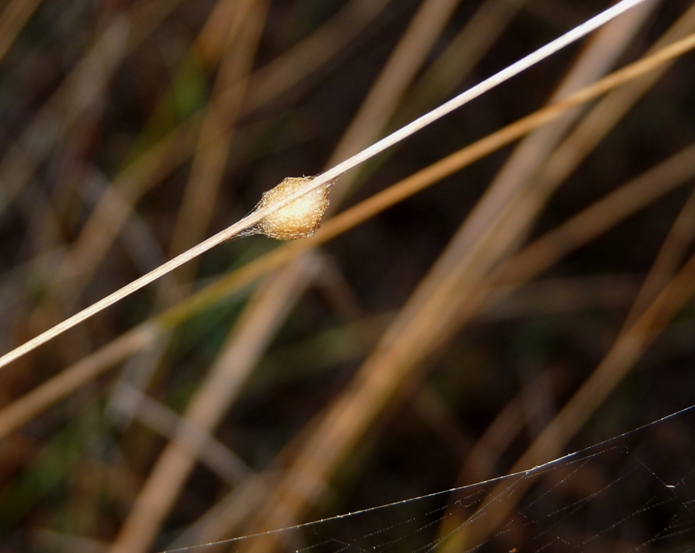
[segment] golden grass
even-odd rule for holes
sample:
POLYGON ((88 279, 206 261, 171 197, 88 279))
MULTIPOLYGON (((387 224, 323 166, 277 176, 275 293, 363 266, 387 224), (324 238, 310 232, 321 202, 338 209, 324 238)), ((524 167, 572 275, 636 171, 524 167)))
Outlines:
MULTIPOLYGON (((2 371, 4 406, 0 409, 0 435, 12 451, 52 444, 53 427, 80 428, 98 411, 95 400, 111 393, 110 404, 130 423, 84 435, 84 444, 104 439, 118 458, 100 461, 99 470, 131 483, 104 501, 98 484, 79 491, 79 465, 65 465, 64 502, 32 506, 38 515, 60 510, 71 523, 9 525, 53 547, 77 543, 135 553, 171 539, 161 528, 174 529, 176 547, 252 533, 305 521, 310 511, 321 513, 331 488, 346 473, 360 473, 362 459, 377 459, 378 448, 388 444, 395 414, 410 404, 458 449, 460 471, 451 484, 492 476, 493 465, 509 459, 508 448, 532 428, 529 419, 558 410, 509 470, 519 470, 562 454, 694 293, 695 262, 689 254, 695 227, 692 225, 693 194, 688 198, 665 236, 647 275, 622 324, 612 329, 615 339, 596 369, 584 382, 560 382, 565 392, 557 391, 562 372, 551 367, 526 384, 515 388, 496 412, 492 400, 486 432, 470 431, 464 406, 441 392, 431 376, 443 358, 456 363, 455 344, 475 328, 496 326, 486 315, 547 270, 569 271, 563 261, 591 241, 607 241, 612 228, 666 202, 682 199, 670 193, 694 177, 692 136, 656 149, 638 170, 616 171, 625 185, 577 201, 572 213, 536 236, 535 224, 550 213, 555 192, 584 171, 608 134, 625 132, 626 117, 639 101, 655 103, 663 92, 658 85, 676 59, 695 47, 695 5, 673 24, 654 2, 643 5, 592 38, 574 60, 567 61, 559 87, 552 69, 536 89, 527 82, 511 83, 523 93, 540 89, 545 106, 505 127, 503 123, 489 123, 486 133, 441 125, 419 144, 427 161, 414 158, 410 144, 388 153, 337 183, 331 201, 336 206, 377 182, 399 181, 330 217, 312 238, 282 245, 212 281, 200 278, 193 263, 175 276, 124 323, 105 313, 2 371), (316 335, 323 327, 361 328, 362 344, 354 358, 367 351, 354 371, 327 390, 317 375, 306 378, 303 420, 268 433, 256 449, 238 436, 255 430, 243 418, 246 387, 274 343, 316 335), (384 253, 396 265, 401 248, 410 261, 396 268, 407 276, 417 273, 386 327, 369 323, 374 316, 359 280, 370 261, 345 256, 344 244, 362 235, 358 225, 367 223, 376 241, 358 248, 366 257, 378 245, 380 215, 442 194, 447 199, 437 208, 461 225, 447 246, 435 241, 427 255, 407 241, 384 253), (149 376, 131 381, 126 370, 111 391, 102 377, 128 360, 149 376), (191 478, 199 464, 212 470, 218 480, 212 496, 199 491, 191 478), (479 174, 520 140, 496 176, 479 174), (481 179, 491 182, 476 201, 459 202, 481 179), (215 323, 215 310, 240 309, 233 322, 215 323), (190 344, 196 328, 209 325, 210 343, 190 344), (657 17, 668 30, 657 41, 647 30, 657 17), (431 186, 468 168, 458 185, 431 186), (639 60, 601 78, 645 49, 640 44, 652 44, 639 60), (34 438, 29 429, 49 425, 34 438)), ((40 227, 25 247, 38 261, 16 273, 30 275, 39 264, 40 244, 51 244, 55 270, 37 284, 12 276, 3 289, 17 304, 7 311, 6 350, 43 330, 103 290, 128 277, 138 244, 155 244, 169 257, 193 245, 222 224, 220 214, 231 207, 237 215, 248 209, 232 203, 258 194, 250 183, 285 177, 284 171, 315 173, 321 165, 331 167, 381 137, 390 128, 461 88, 464 75, 486 73, 487 51, 508 50, 504 31, 544 12, 540 3, 530 11, 524 5, 488 0, 469 7, 454 0, 427 0, 416 11, 394 12, 394 3, 352 0, 337 7, 316 4, 321 16, 295 19, 291 36, 272 32, 297 13, 270 0, 220 1, 193 12, 177 0, 134 3, 127 9, 104 14, 85 47, 7 142, 0 160, 3 211, 21 203, 27 221, 40 227), (118 133, 110 127, 120 99, 119 79, 131 78, 133 67, 150 67, 155 75, 161 62, 144 62, 175 35, 184 46, 171 80, 145 101, 139 134, 132 134, 112 162, 91 156, 83 127, 100 131, 106 142, 118 133), (338 77, 367 54, 359 41, 384 40, 391 54, 365 85, 354 90, 338 77), (209 90, 196 100, 202 107, 184 115, 171 110, 185 80, 184 60, 197 65, 209 90), (294 105, 306 93, 338 78, 334 108, 318 123, 307 105, 294 105), (113 174, 97 200, 86 201, 90 174, 113 174), (44 192, 54 163, 68 182, 44 192), (140 234, 128 239, 127 226, 136 220, 140 234), (160 204, 176 204, 164 217, 156 211, 160 204), (316 136, 332 136, 326 143, 302 143, 316 136)), ((14 0, 0 13, 0 64, 25 47, 33 12, 40 18, 48 3, 14 0)), ((448 545, 486 541, 513 505, 511 502, 448 545)), ((272 382, 256 389, 271 414, 297 391, 273 396, 288 383, 272 382)), ((554 292, 581 304, 586 285, 574 286, 572 277, 554 281, 554 292)), ((31 467, 31 453, 0 465, 0 477, 11 482, 18 467, 31 467)), ((585 302, 618 317, 626 294, 614 302, 585 302)), ((515 96, 504 92, 476 104, 481 113, 515 96)), ((233 242, 226 251, 258 248, 259 241, 233 242)), ((259 539, 249 545, 267 551, 277 544, 259 539)), ((201 259, 200 272, 208 275, 213 257, 201 259)), ((609 282, 635 282, 619 274, 609 282)))
MULTIPOLYGON (((143 326, 150 334, 135 329, 120 339, 129 344, 132 336, 138 336, 139 348, 146 348, 160 335, 156 329, 167 332, 204 310, 313 248, 330 240, 454 172, 479 159, 580 104, 652 68, 654 63, 664 56, 660 55, 619 74, 618 80, 612 76, 553 106, 544 109, 487 137, 353 207, 327 221, 315 237, 299 242, 287 244, 246 265, 157 316, 143 326)), ((619 188, 600 201, 574 216, 562 225, 536 240, 503 264, 494 274, 493 281, 505 284, 523 282, 546 270, 570 252, 604 233, 610 228, 683 183, 695 173, 695 158, 693 147, 688 147, 641 176, 619 188)), ((111 368, 133 353, 129 346, 120 353, 100 356, 101 351, 94 354, 100 360, 93 363, 90 358, 84 358, 92 370, 82 372, 82 363, 64 370, 67 374, 77 371, 84 379, 70 379, 74 387, 56 386, 56 393, 46 393, 44 403, 37 403, 41 410, 94 377, 111 368)), ((9 432, 29 418, 21 417, 7 427, 0 425, 0 435, 9 432)), ((665 54, 676 55, 685 46, 690 46, 693 40, 688 38, 665 54)), ((119 351, 120 340, 108 345, 109 350, 119 351)), ((28 410, 33 417, 38 410, 28 410)), ((54 383, 49 382, 45 385, 50 389, 54 383)))

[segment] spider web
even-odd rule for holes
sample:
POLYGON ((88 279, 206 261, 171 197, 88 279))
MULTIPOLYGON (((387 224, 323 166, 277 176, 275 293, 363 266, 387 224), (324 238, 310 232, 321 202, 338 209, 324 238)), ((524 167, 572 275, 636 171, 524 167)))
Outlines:
POLYGON ((695 405, 635 430, 527 471, 492 480, 262 534, 169 551, 184 552, 213 550, 243 552, 258 538, 283 544, 284 550, 299 553, 429 553, 434 551, 447 553, 528 552, 695 552, 695 405))

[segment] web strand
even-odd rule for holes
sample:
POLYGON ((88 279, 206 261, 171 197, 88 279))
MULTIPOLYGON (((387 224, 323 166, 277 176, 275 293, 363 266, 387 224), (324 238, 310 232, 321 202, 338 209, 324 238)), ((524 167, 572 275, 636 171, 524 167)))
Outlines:
POLYGON ((482 521, 490 512, 477 510, 497 485, 506 483, 503 493, 495 498, 500 503, 514 499, 520 484, 534 483, 513 513, 485 543, 501 551, 499 544, 523 534, 527 537, 519 551, 581 551, 605 541, 626 540, 625 536, 634 535, 633 550, 691 551, 695 546, 695 434, 689 437, 688 446, 677 460, 658 447, 660 436, 669 432, 667 425, 672 424, 679 428, 695 429, 695 404, 655 421, 592 446, 525 471, 476 483, 276 530, 203 544, 166 550, 160 553, 183 553, 202 552, 212 547, 242 545, 254 539, 285 533, 302 534, 305 545, 296 553, 363 553, 367 551, 387 552, 428 553, 466 534, 466 529, 482 521), (654 460, 644 459, 647 451, 658 452, 664 457, 654 460), (587 486, 587 477, 598 474, 602 477, 587 486), (591 490, 577 498, 575 490, 579 487, 591 490), (583 536, 567 528, 586 528, 583 536), (670 470, 676 465, 682 468, 680 474, 670 470), (368 528, 364 532, 355 534, 354 528, 368 528))

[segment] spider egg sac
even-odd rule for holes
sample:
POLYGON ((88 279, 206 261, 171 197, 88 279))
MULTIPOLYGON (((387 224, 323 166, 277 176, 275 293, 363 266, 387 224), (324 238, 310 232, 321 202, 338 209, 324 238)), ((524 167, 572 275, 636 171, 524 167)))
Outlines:
MULTIPOLYGON (((329 204, 328 194, 331 181, 281 207, 263 218, 258 224, 258 230, 268 237, 280 240, 293 240, 312 236, 319 227, 322 218, 329 204)), ((313 178, 309 177, 294 178, 290 177, 285 179, 274 188, 264 193, 260 202, 258 208, 269 207, 287 197, 313 178)))

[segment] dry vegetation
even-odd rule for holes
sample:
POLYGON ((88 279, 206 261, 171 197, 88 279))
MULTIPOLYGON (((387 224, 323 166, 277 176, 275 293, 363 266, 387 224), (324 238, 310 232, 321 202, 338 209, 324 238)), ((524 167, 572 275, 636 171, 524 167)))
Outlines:
MULTIPOLYGON (((695 403, 694 350, 695 236, 695 70, 695 5, 689 0, 650 0, 597 32, 337 180, 323 227, 311 238, 285 244, 254 235, 224 244, 0 370, 0 525, 4 551, 104 551, 134 553, 202 543, 271 529, 487 479, 542 463, 695 403)), ((366 147, 381 137, 609 6, 605 0, 404 0, 111 0, 7 0, 0 10, 0 161, 2 353, 7 352, 239 219, 283 178, 317 174, 366 147)), ((506 514, 503 509, 455 542, 459 551, 486 540, 506 514)), ((662 457, 677 459, 669 444, 695 443, 695 430, 685 425, 659 447, 662 457)), ((281 542, 252 542, 246 550, 269 551, 281 542)), ((517 546, 500 537, 495 550, 517 546)))

